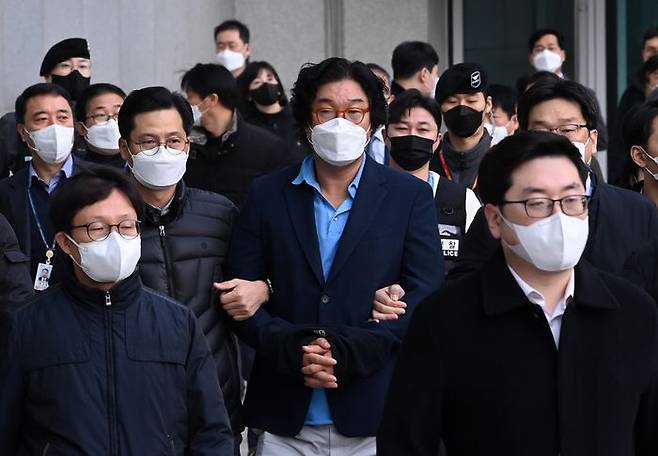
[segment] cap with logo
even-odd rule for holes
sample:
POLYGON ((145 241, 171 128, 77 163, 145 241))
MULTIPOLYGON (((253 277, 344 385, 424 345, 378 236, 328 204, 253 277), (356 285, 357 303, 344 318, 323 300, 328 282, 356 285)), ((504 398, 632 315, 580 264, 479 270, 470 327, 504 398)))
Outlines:
POLYGON ((470 94, 480 92, 486 93, 488 85, 488 78, 484 67, 476 63, 459 63, 446 70, 441 76, 437 85, 435 95, 436 101, 440 104, 451 95, 458 94, 470 94))
POLYGON ((90 52, 87 40, 82 38, 68 38, 57 43, 48 50, 43 60, 40 70, 40 76, 44 76, 50 73, 53 69, 59 63, 74 57, 90 59, 90 52))

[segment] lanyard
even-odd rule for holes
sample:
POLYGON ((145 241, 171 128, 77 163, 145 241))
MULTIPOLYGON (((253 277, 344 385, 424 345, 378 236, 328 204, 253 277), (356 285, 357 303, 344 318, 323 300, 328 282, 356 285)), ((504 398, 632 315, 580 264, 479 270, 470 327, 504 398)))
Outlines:
POLYGON ((43 243, 46 249, 46 264, 50 264, 51 259, 54 255, 54 251, 56 243, 55 239, 53 239, 52 246, 49 247, 49 245, 46 239, 45 234, 43 229, 38 215, 35 208, 31 194, 31 188, 28 188, 27 194, 33 216, 43 243))
MULTIPOLYGON (((443 151, 440 151, 439 156, 443 170, 446 176, 449 180, 453 181, 453 176, 445 158, 443 151)), ((478 180, 479 176, 477 174, 473 182, 472 189, 473 190, 475 190, 478 184, 478 180)))

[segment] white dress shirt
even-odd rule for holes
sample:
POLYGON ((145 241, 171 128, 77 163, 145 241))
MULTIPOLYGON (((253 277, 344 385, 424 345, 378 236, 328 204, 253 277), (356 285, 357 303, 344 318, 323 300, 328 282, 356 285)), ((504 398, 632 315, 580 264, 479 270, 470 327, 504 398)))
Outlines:
POLYGON ((560 331, 561 327, 562 317, 566 309, 569 299, 573 297, 575 286, 575 275, 572 269, 569 281, 565 290, 564 296, 560 300, 551 314, 549 314, 546 305, 545 299, 541 293, 528 284, 508 265, 510 272, 530 302, 541 307, 548 322, 557 348, 559 348, 560 331))

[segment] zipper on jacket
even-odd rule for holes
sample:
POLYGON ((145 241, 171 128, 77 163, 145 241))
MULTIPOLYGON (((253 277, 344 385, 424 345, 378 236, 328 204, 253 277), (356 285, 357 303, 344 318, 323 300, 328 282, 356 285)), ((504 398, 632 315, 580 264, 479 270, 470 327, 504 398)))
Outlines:
POLYGON ((163 251, 164 263, 166 277, 167 295, 173 297, 174 286, 172 276, 172 272, 173 268, 170 262, 170 257, 167 246, 166 241, 166 231, 164 225, 160 225, 158 228, 160 237, 161 245, 163 251))
POLYGON ((48 451, 50 447, 50 443, 48 441, 44 447, 42 452, 42 456, 46 456, 48 451))
POLYGON ((169 442, 171 453, 172 456, 176 456, 175 443, 175 442, 174 438, 172 434, 167 434, 167 438, 169 442))
POLYGON ((109 438, 109 455, 118 455, 118 439, 116 409, 116 384, 114 356, 113 318, 110 293, 106 291, 105 328, 106 350, 107 393, 108 418, 109 438))

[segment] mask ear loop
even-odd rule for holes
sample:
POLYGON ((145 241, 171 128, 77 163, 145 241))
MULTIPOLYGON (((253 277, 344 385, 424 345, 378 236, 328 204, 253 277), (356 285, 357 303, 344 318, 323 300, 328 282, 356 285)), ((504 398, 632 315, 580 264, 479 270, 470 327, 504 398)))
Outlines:
POLYGON ((36 146, 36 142, 30 131, 29 132, 24 126, 23 129, 28 138, 31 140, 34 145, 34 146, 30 144, 30 142, 26 140, 25 143, 30 150, 36 153, 40 152, 36 146))

